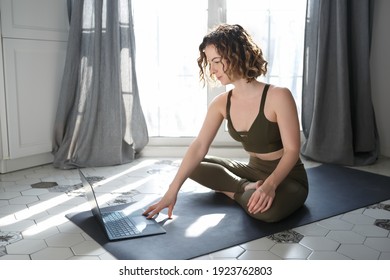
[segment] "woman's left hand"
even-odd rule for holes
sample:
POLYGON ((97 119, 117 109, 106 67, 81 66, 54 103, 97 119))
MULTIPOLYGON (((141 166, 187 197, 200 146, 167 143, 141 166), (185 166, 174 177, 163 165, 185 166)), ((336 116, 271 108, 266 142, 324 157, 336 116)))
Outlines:
POLYGON ((271 206, 275 196, 275 192, 273 189, 269 188, 263 185, 258 186, 250 198, 247 206, 248 208, 249 213, 253 214, 262 213, 268 210, 271 206))

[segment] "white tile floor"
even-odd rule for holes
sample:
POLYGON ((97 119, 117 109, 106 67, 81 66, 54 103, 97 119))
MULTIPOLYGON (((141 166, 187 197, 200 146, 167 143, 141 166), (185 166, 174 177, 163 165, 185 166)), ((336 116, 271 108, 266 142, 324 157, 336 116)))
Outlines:
MULTIPOLYGON (((115 258, 65 217, 68 212, 84 211, 88 209, 81 187, 78 172, 74 170, 58 170, 49 165, 19 171, 0 175, 0 260, 58 259, 62 260, 73 259, 113 259, 115 258)), ((199 259, 237 259, 242 260, 265 259, 269 260, 280 259, 324 259, 328 260, 357 259, 390 260, 390 200, 364 208, 256 240, 198 258, 199 259)), ((167 183, 179 164, 179 159, 158 159, 144 158, 123 166, 87 169, 92 179, 100 180, 121 173, 127 179, 99 188, 101 194, 109 194, 107 205, 126 203, 144 198, 163 194, 167 183), (157 176, 160 187, 160 194, 149 195, 147 189, 140 192, 136 187, 157 176)), ((375 165, 358 168, 367 171, 390 176, 390 158, 381 158, 375 165)), ((315 166, 315 163, 304 161, 307 168, 315 166)), ((186 191, 186 183, 181 191, 186 191)))

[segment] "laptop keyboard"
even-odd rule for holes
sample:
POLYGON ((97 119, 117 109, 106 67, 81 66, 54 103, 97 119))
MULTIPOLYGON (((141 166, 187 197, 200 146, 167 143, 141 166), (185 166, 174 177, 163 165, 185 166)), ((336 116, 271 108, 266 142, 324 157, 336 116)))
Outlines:
POLYGON ((102 215, 106 225, 106 227, 110 234, 114 237, 119 237, 135 235, 140 233, 140 232, 136 227, 132 221, 121 212, 111 212, 107 213, 102 213, 102 215))

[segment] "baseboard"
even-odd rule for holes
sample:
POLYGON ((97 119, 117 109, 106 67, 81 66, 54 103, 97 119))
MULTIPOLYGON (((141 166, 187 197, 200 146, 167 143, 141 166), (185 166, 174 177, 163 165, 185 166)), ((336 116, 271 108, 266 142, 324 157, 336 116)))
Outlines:
POLYGON ((53 161, 53 155, 50 153, 43 153, 45 154, 41 154, 25 157, 14 159, 6 159, 0 160, 0 173, 6 173, 24 169, 33 167, 50 163, 54 162, 53 161))

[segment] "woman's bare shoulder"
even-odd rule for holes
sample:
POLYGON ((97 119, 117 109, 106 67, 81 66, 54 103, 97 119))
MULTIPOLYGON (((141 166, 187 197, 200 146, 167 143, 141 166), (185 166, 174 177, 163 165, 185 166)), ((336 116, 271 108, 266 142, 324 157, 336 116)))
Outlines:
POLYGON ((210 105, 211 105, 224 108, 226 107, 228 92, 223 92, 214 97, 210 103, 210 105))
POLYGON ((290 94, 291 96, 291 91, 286 87, 276 86, 278 85, 273 85, 271 84, 269 88, 269 93, 274 94, 272 95, 279 94, 290 94))
POLYGON ((226 91, 228 92, 224 92, 217 95, 213 100, 213 101, 222 103, 226 103, 228 94, 230 92, 226 91))
POLYGON ((272 103, 288 102, 294 101, 293 95, 289 89, 285 87, 281 87, 273 85, 271 85, 267 96, 267 100, 270 99, 268 100, 272 103))

